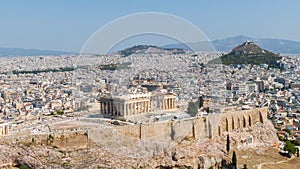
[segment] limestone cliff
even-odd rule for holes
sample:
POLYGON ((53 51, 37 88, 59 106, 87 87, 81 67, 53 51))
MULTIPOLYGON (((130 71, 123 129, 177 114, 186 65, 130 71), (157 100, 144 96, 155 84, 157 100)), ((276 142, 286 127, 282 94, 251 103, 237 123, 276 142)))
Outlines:
MULTIPOLYGON (((126 156, 126 151, 119 149, 119 153, 95 143, 91 140, 87 140, 87 136, 83 134, 78 134, 60 137, 55 138, 52 144, 45 146, 35 143, 1 144, 0 149, 1 153, 0 158, 2 166, 21 164, 25 164, 32 168, 120 168, 170 168, 174 167, 191 168, 197 168, 202 166, 206 168, 220 164, 222 159, 228 159, 226 152, 226 138, 228 133, 230 136, 232 150, 258 149, 262 147, 271 147, 277 141, 276 132, 271 123, 267 121, 263 124, 258 122, 246 128, 236 129, 229 132, 224 132, 221 136, 205 141, 195 140, 190 137, 185 137, 174 146, 160 151, 154 150, 160 146, 155 143, 147 142, 149 149, 140 149, 139 153, 141 157, 126 156), (141 156, 144 154, 149 154, 150 151, 152 154, 145 156, 141 156)), ((143 140, 136 142, 141 145, 129 145, 133 148, 143 145, 143 140)), ((119 144, 123 144, 121 141, 119 144)))

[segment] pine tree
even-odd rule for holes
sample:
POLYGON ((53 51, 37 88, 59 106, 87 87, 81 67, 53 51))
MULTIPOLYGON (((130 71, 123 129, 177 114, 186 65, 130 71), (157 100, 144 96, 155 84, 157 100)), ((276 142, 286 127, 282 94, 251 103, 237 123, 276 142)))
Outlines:
POLYGON ((228 153, 230 150, 230 138, 228 133, 227 138, 226 149, 228 153))
POLYGON ((237 159, 235 151, 233 151, 232 160, 232 167, 235 169, 237 168, 237 159))
POLYGON ((203 101, 203 96, 201 96, 198 98, 198 102, 199 108, 202 108, 203 106, 204 99, 203 101))

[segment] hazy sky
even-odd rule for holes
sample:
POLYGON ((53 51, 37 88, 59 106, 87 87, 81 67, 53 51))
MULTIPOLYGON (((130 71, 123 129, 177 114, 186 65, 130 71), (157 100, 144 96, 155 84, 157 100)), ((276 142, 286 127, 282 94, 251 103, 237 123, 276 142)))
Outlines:
POLYGON ((207 35, 209 39, 220 39, 240 35, 255 37, 260 37, 279 38, 300 41, 300 23, 299 19, 300 13, 300 1, 296 0, 253 0, 249 1, 243 0, 202 0, 188 1, 162 0, 110 0, 108 1, 100 0, 0 0, 0 47, 8 47, 48 49, 71 51, 79 51, 90 36, 101 27, 113 20, 123 16, 140 12, 160 12, 172 14, 183 18, 189 21, 195 25, 207 35))

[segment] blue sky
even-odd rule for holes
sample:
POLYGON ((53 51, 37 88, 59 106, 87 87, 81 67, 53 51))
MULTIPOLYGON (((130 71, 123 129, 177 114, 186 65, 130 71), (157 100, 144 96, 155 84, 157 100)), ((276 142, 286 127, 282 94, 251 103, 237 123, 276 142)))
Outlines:
POLYGON ((48 49, 71 51, 79 51, 86 41, 93 33, 106 24, 113 20, 123 16, 140 12, 159 12, 172 14, 183 18, 189 21, 195 25, 207 35, 209 39, 220 39, 239 35, 243 35, 260 38, 265 37, 287 39, 300 41, 300 24, 299 20, 300 12, 300 1, 294 0, 253 0, 249 1, 239 0, 203 0, 187 1, 161 0, 141 1, 143 0, 112 0, 108 1, 94 0, 0 0, 0 47, 8 47, 48 49))

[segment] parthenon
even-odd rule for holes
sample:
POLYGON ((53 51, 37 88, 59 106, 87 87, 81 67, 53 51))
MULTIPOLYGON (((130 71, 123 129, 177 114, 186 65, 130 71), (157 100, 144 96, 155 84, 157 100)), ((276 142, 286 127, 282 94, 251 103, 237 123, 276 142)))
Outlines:
POLYGON ((129 116, 141 114, 153 112, 153 113, 161 111, 169 111, 176 110, 176 97, 175 95, 171 93, 159 94, 153 94, 149 92, 150 93, 129 94, 129 95, 114 97, 101 97, 100 100, 100 114, 106 117, 127 117, 129 116))

